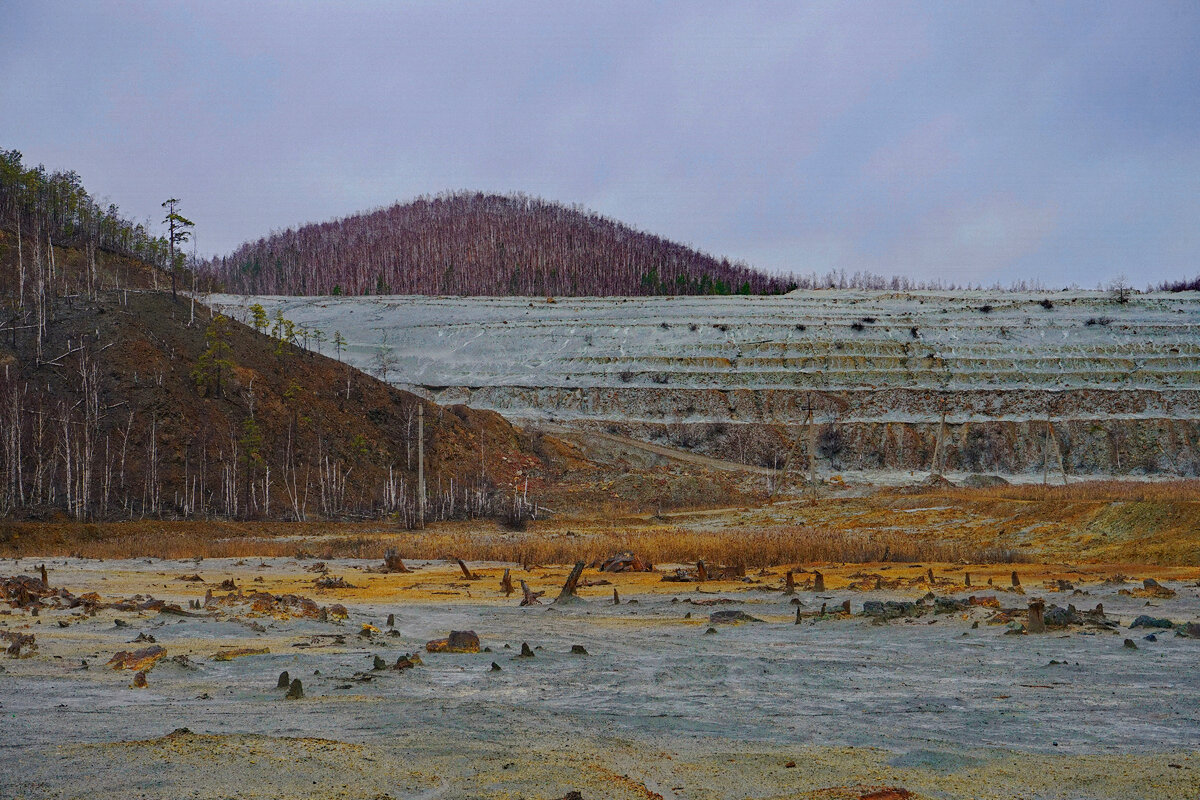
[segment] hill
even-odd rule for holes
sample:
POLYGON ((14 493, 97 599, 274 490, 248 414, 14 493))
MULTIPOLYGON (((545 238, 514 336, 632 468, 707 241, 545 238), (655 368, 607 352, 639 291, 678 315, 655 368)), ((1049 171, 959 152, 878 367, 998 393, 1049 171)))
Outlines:
MULTIPOLYGON (((95 290, 48 293, 41 303, 7 294, 10 311, 0 343, 0 511, 9 517, 99 519, 142 517, 210 517, 273 519, 394 517, 410 524, 416 523, 418 408, 424 408, 427 519, 525 513, 515 494, 535 498, 544 477, 572 460, 569 451, 545 437, 526 436, 493 412, 440 407, 299 346, 293 326, 279 317, 272 336, 183 299, 173 303, 169 293, 111 287, 113 281, 139 286, 154 281, 155 268, 127 257, 25 242, 21 243, 26 269, 47 283, 76 291, 95 260, 95 290), (35 270, 30 258, 35 251, 42 257, 35 270), (55 280, 45 280, 52 261, 55 280)), ((16 270, 17 236, 0 230, 0 274, 11 277, 16 270)))
POLYGON ((227 291, 248 294, 318 295, 345 294, 584 296, 691 294, 769 294, 793 288, 786 281, 635 229, 591 212, 520 195, 511 196, 459 193, 414 201, 329 222, 307 225, 246 244, 227 257, 210 261, 201 268, 206 276, 227 291))

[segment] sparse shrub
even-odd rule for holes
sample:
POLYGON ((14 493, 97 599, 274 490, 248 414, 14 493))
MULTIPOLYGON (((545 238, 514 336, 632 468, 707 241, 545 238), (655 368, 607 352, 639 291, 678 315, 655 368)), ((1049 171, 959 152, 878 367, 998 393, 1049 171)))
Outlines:
POLYGON ((1043 308, 1047 310, 1050 310, 1054 308, 1054 304, 1052 300, 1048 298, 1044 298, 1037 303, 1043 308))
POLYGON ((984 304, 977 309, 984 314, 990 314, 994 309, 991 304, 984 304))
POLYGON ((720 323, 722 324, 715 324, 713 327, 722 332, 728 332, 729 326, 726 324, 720 323))
POLYGON ((806 325, 802 324, 796 324, 795 326, 795 330, 802 332, 806 331, 806 325))
POLYGON ((634 376, 633 372, 627 369, 621 371, 618 375, 621 382, 626 383, 631 382, 634 376))
POLYGON ((1102 326, 1106 326, 1110 325, 1112 320, 1106 317, 1092 317, 1086 320, 1085 325, 1090 327, 1098 325, 1102 326))
POLYGON ((871 316, 865 316, 861 318, 861 322, 868 324, 873 324, 876 322, 876 318, 871 316))
POLYGON ((669 330, 670 328, 669 322, 661 321, 659 327, 664 330, 669 330))
POLYGON ((856 332, 862 332, 865 328, 864 323, 857 321, 851 324, 850 328, 856 332))

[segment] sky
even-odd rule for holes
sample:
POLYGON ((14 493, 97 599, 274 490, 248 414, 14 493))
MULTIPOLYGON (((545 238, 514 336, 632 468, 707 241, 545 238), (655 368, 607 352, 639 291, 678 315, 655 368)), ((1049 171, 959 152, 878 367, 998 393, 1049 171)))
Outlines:
POLYGON ((1200 3, 1186 2, 713 2, 263 3, 0 0, 0 148, 21 150, 27 163, 77 171, 89 189, 136 219, 161 219, 160 201, 176 196, 195 223, 199 254, 220 254, 274 231, 452 190, 522 192, 585 207, 650 232, 774 272, 864 271, 987 285, 1022 280, 1090 288, 1124 275, 1136 286, 1200 273, 1200 3))

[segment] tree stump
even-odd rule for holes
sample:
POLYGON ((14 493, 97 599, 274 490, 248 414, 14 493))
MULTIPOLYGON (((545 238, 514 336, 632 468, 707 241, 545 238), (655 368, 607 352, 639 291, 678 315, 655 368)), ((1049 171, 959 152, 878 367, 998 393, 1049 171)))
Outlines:
POLYGON ((476 576, 472 574, 462 559, 457 559, 457 562, 464 576, 468 580, 476 580, 476 576))
POLYGON ((386 572, 408 573, 410 571, 404 563, 395 549, 389 548, 384 555, 384 568, 386 572))
POLYGON ((277 688, 288 688, 290 685, 290 677, 288 671, 281 672, 277 681, 277 688))
POLYGON ((1011 585, 1014 587, 1020 587, 1021 583, 1017 573, 1014 569, 1011 574, 1011 585))
POLYGON ((708 580, 708 572, 705 564, 703 560, 699 560, 697 563, 697 575, 699 581, 703 582, 708 580))
POLYGON ((530 589, 524 579, 520 579, 520 584, 523 594, 523 598, 519 605, 526 606, 537 604, 541 604, 539 598, 546 593, 543 591, 535 592, 530 589))
POLYGON ((972 584, 971 583, 970 573, 964 573, 964 583, 965 587, 970 588, 972 584))
POLYGON ((613 605, 619 605, 620 601, 617 588, 615 586, 613 589, 613 605))
POLYGON ((500 588, 504 593, 506 597, 511 595, 515 592, 509 568, 505 568, 500 584, 500 588))
POLYGON ((1044 611, 1045 605, 1043 600, 1039 599, 1031 600, 1028 607, 1026 630, 1030 633, 1043 633, 1047 630, 1044 620, 1044 611))
POLYGON ((821 572, 815 571, 813 590, 815 592, 825 592, 826 588, 824 578, 821 572))
POLYGON ((285 698, 291 700, 302 699, 304 695, 301 679, 297 678, 292 680, 285 698))
POLYGON ((793 595, 795 592, 794 571, 790 570, 786 572, 785 579, 785 584, 784 595, 793 595))
POLYGON ((584 561, 578 561, 574 566, 554 603, 565 602, 575 596, 577 585, 585 565, 584 561))

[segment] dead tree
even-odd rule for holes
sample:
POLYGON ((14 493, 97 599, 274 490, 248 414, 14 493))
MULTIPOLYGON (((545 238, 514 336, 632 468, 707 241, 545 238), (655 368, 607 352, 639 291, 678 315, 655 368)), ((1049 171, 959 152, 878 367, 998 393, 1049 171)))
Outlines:
POLYGON ((404 563, 399 554, 395 549, 390 548, 385 552, 384 559, 384 568, 386 572, 391 572, 408 573, 410 571, 404 563))
POLYGON ((1027 621, 1026 629, 1030 633, 1043 633, 1047 630, 1044 620, 1044 601, 1040 599, 1030 601, 1028 608, 1027 621))
POLYGON ((500 586, 506 597, 513 595, 514 589, 509 568, 505 568, 502 579, 501 578, 500 586))
POLYGON ((826 592, 824 577, 821 572, 815 571, 815 575, 813 589, 814 592, 826 592))
POLYGON ((536 604, 540 604, 539 598, 546 593, 543 591, 535 592, 530 589, 524 579, 520 579, 520 583, 524 597, 518 606, 527 606, 536 604))
POLYGON ((472 574, 462 559, 457 559, 457 563, 461 570, 464 576, 468 580, 475 580, 478 578, 472 574))
POLYGON ((574 566, 554 603, 565 602, 575 596, 577 585, 585 565, 585 562, 579 561, 574 566))
POLYGON ((795 589, 794 572, 790 570, 786 572, 785 579, 785 584, 784 595, 795 595, 795 589))

